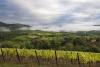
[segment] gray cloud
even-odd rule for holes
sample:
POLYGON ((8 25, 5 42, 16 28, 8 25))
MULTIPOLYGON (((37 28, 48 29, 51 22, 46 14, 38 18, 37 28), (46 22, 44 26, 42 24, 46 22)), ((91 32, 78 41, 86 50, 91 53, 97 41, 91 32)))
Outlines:
POLYGON ((0 2, 0 5, 2 5, 2 7, 0 7, 0 20, 3 21, 10 23, 11 21, 11 23, 15 23, 20 22, 18 23, 23 23, 31 25, 33 25, 32 29, 38 29, 54 31, 58 31, 62 30, 67 31, 82 31, 83 29, 83 31, 87 30, 85 31, 92 30, 100 30, 100 27, 98 26, 93 26, 96 25, 100 25, 100 0, 40 0, 42 1, 38 0, 4 0, 0 2))

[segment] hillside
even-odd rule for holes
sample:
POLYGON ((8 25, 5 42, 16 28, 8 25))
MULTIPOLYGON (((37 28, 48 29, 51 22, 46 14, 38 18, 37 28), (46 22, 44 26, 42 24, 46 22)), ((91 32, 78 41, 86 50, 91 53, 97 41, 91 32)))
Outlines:
POLYGON ((31 49, 29 48, 34 49, 47 49, 62 50, 75 51, 79 51, 94 52, 100 52, 100 34, 96 34, 87 32, 86 34, 77 33, 63 32, 51 32, 35 31, 14 31, 12 32, 0 32, 0 48, 26 48, 31 49))
POLYGON ((0 31, 9 31, 20 30, 22 28, 27 28, 27 30, 30 26, 29 25, 19 24, 18 23, 14 24, 9 24, 2 22, 0 22, 0 31))

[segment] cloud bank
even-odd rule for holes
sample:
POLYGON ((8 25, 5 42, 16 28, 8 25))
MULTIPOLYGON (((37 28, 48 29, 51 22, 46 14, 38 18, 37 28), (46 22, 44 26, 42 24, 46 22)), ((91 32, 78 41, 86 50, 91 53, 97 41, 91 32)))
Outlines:
POLYGON ((28 24, 34 26, 30 29, 39 29, 49 31, 83 31, 96 30, 100 30, 100 27, 98 26, 94 26, 96 25, 100 25, 100 0, 1 0, 0 3, 1 7, 0 8, 0 20, 3 21, 10 23, 21 23, 28 24))

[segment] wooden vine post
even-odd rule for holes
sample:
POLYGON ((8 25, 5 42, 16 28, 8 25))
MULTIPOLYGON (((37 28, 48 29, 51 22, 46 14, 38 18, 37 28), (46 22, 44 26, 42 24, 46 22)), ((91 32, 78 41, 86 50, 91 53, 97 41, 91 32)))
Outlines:
POLYGON ((1 47, 1 50, 3 62, 5 62, 5 59, 3 49, 1 47))
POLYGON ((16 56, 19 62, 20 64, 21 62, 21 61, 17 48, 16 51, 16 56))
POLYGON ((36 60, 37 58, 37 62, 40 66, 40 63, 37 52, 35 49, 36 60))

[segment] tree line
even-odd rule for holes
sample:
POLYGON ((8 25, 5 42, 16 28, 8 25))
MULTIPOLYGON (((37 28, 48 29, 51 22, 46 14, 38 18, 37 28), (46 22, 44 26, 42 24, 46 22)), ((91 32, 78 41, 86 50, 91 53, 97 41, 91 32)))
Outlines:
POLYGON ((100 52, 100 39, 99 35, 88 33, 82 34, 84 33, 78 33, 80 32, 76 33, 62 32, 51 32, 35 31, 15 31, 13 32, 0 32, 0 47, 3 48, 21 48, 36 49, 47 49, 62 50, 77 51, 83 51, 96 52, 100 52))

